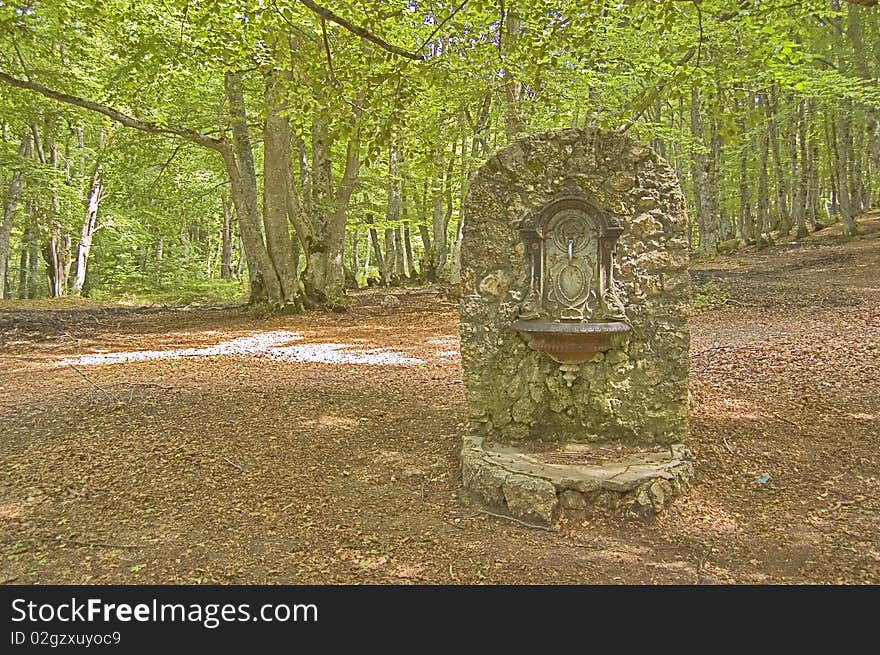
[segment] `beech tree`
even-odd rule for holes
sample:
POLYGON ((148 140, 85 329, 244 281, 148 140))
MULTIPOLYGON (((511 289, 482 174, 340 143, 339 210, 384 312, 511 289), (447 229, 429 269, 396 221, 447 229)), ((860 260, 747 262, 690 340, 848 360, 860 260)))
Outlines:
POLYGON ((166 0, 162 2, 17 0, 0 4, 0 182, 3 216, 0 226, 0 289, 5 297, 89 293, 101 288, 145 287, 190 279, 247 280, 249 299, 278 308, 345 307, 346 288, 374 279, 385 285, 440 281, 457 283, 462 201, 472 172, 495 150, 524 133, 565 126, 619 130, 652 144, 678 171, 690 204, 692 248, 703 256, 806 234, 839 219, 846 236, 858 232, 858 215, 876 203, 880 165, 878 13, 869 0, 807 0, 794 6, 750 0, 567 0, 562 3, 484 0, 411 2, 280 0, 166 0))

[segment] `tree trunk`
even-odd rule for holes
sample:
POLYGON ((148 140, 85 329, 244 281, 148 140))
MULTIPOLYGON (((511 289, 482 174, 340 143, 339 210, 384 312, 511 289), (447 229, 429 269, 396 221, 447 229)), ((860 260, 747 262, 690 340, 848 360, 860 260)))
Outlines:
POLYGON ((705 146, 700 91, 694 87, 691 96, 691 133, 697 143, 698 147, 694 149, 692 156, 692 181, 696 216, 699 234, 699 251, 705 255, 714 252, 716 248, 717 234, 714 223, 712 193, 710 186, 709 164, 705 146))
POLYGON ((781 236, 789 235, 791 228, 791 218, 787 202, 788 196, 786 180, 781 159, 777 120, 778 100, 775 93, 771 93, 772 102, 767 102, 765 106, 768 128, 768 136, 772 150, 776 188, 776 213, 777 217, 776 226, 781 236))
POLYGON ((844 236, 853 236, 855 232, 854 210, 852 205, 850 193, 850 180, 849 175, 850 165, 849 160, 852 147, 851 128, 851 117, 852 106, 850 101, 844 99, 841 103, 838 124, 838 136, 836 145, 837 161, 837 200, 840 213, 840 218, 844 236))
POLYGON ((766 240, 765 235, 768 230, 769 208, 769 190, 768 186, 769 152, 769 134, 767 129, 761 131, 759 142, 759 155, 760 159, 757 198, 756 227, 755 241, 758 248, 763 248, 766 244, 766 240))
POLYGON ((413 278, 417 275, 411 239, 410 223, 407 221, 403 227, 403 232, 404 250, 407 262, 408 277, 413 278))
POLYGON ((233 276, 233 269, 232 265, 233 257, 233 231, 232 227, 233 213, 233 206, 230 198, 224 193, 221 199, 223 215, 222 242, 221 267, 221 279, 231 279, 233 276))
POLYGON ((864 187, 863 178, 862 161, 864 150, 864 131, 860 120, 856 117, 852 124, 852 148, 850 152, 850 193, 853 216, 858 216, 866 207, 864 203, 864 187))
MULTIPOLYGON (((19 205, 19 200, 24 184, 24 175, 22 169, 17 167, 12 173, 8 190, 3 206, 3 219, 0 225, 0 294, 4 294, 8 265, 10 238, 16 213, 19 205)), ((18 156, 21 161, 30 157, 32 152, 32 140, 30 135, 26 135, 21 141, 18 151, 18 156)))
POLYGON ((479 151, 482 135, 489 123, 492 94, 486 93, 476 121, 473 126, 470 149, 469 154, 465 146, 465 138, 464 129, 462 129, 461 162, 461 177, 460 181, 461 187, 459 217, 453 249, 450 270, 450 283, 456 287, 460 284, 461 276, 461 245, 463 237, 465 217, 464 208, 473 164, 479 151))
MULTIPOLYGON (((50 297, 60 297, 66 294, 69 275, 73 259, 71 252, 71 238, 62 228, 60 221, 61 208, 59 195, 54 188, 51 197, 51 216, 49 222, 49 238, 44 251, 47 264, 48 289, 50 297)), ((49 153, 48 165, 55 169, 58 165, 58 155, 56 143, 53 138, 45 138, 49 153)))
POLYGON ((355 278, 360 268, 360 255, 359 250, 360 232, 357 230, 352 231, 350 239, 351 243, 351 269, 355 278))
MULTIPOLYGON (((807 236, 806 218, 810 194, 810 167, 808 154, 807 131, 807 105, 805 101, 801 101, 798 108, 798 130, 797 139, 800 161, 797 200, 795 215, 797 227, 796 238, 801 239, 807 236)), ((793 175, 792 184, 796 184, 793 175)))
MULTIPOLYGON (((855 210, 851 193, 851 179, 850 174, 852 166, 850 161, 852 146, 851 118, 853 113, 852 101, 845 98, 839 103, 837 139, 834 148, 837 156, 836 187, 838 204, 842 229, 844 236, 851 236, 855 234, 855 210)), ((838 57, 838 66, 841 73, 847 77, 851 72, 853 67, 845 39, 849 39, 849 45, 853 45, 856 27, 860 15, 857 8, 847 6, 847 25, 845 29, 840 18, 832 18, 831 21, 841 38, 835 38, 838 57)), ((839 11, 841 7, 839 0, 831 0, 832 10, 839 11)))
POLYGON ((443 189, 444 168, 442 162, 437 162, 432 188, 432 225, 433 231, 432 238, 434 247, 432 252, 433 256, 432 269, 432 278, 436 280, 440 279, 447 260, 447 226, 445 219, 443 189))
POLYGON ((101 182, 101 172, 102 166, 100 160, 95 166, 90 179, 85 211, 85 215, 81 229, 80 240, 77 247, 75 271, 72 292, 77 295, 81 294, 85 281, 89 257, 94 233, 97 226, 97 216, 102 187, 101 182))
POLYGON ((28 297, 28 276, 29 272, 28 259, 31 237, 31 228, 29 220, 25 225, 22 236, 20 254, 19 276, 18 283, 18 290, 17 295, 18 299, 24 299, 28 297))
POLYGON ((290 130, 288 118, 281 115, 285 99, 279 85, 278 73, 273 72, 266 75, 265 90, 266 113, 263 136, 264 150, 264 175, 263 220, 269 257, 281 288, 281 305, 301 309, 301 305, 293 242, 290 237, 287 210, 291 167, 290 156, 290 130))
POLYGON ((402 228, 399 226, 394 229, 395 263, 395 274, 400 284, 401 283, 408 278, 403 241, 402 228))
MULTIPOLYGON (((740 153, 739 187, 740 205, 736 232, 736 236, 741 242, 746 243, 752 239, 752 224, 750 191, 748 181, 748 156, 751 143, 744 143, 740 153)), ((740 129, 742 134, 745 134, 745 126, 744 121, 740 121, 740 129)))
MULTIPOLYGON (((820 162, 819 141, 817 136, 808 132, 808 148, 810 155, 808 159, 809 171, 809 192, 807 204, 808 218, 811 230, 815 231, 818 226, 819 198, 820 198, 820 172, 819 167, 820 162)), ((812 116, 812 111, 808 111, 808 116, 812 116)))
POLYGON ((47 264, 48 292, 50 297, 60 297, 65 295, 67 281, 72 261, 71 253, 71 240, 69 235, 64 234, 58 221, 52 221, 49 238, 44 250, 44 254, 47 264))
POLYGON ((796 102, 793 116, 789 122, 787 133, 787 148, 789 155, 788 185, 790 189, 790 220, 800 233, 803 212, 800 206, 802 202, 802 195, 801 178, 799 173, 802 162, 798 140, 801 115, 801 109, 800 102, 796 102))
POLYGON ((398 232, 401 209, 401 181, 399 165, 400 154, 396 137, 392 137, 389 153, 389 176, 386 215, 385 244, 385 268, 383 275, 385 285, 399 284, 404 276, 403 271, 404 265, 402 247, 400 247, 398 232))
POLYGON ((418 210, 417 223, 420 237, 423 246, 422 253, 422 258, 420 268, 420 279, 423 283, 434 280, 434 245, 431 236, 431 231, 427 223, 427 209, 428 181, 424 180, 422 187, 422 192, 420 195, 420 200, 417 205, 418 210))
POLYGON ((396 261, 396 253, 394 241, 394 230, 391 228, 385 228, 384 233, 384 267, 382 272, 383 276, 383 283, 385 287, 390 286, 396 283, 395 273, 396 261))
MULTIPOLYGON (((372 225, 373 222, 372 218, 367 218, 367 223, 371 225, 369 229, 370 244, 372 245, 373 252, 375 257, 376 265, 383 277, 383 284, 385 279, 385 274, 386 268, 385 261, 379 241, 377 230, 372 225)), ((367 266, 369 266, 369 255, 367 258, 367 266)))
POLYGON ((827 166, 829 190, 829 199, 825 204, 826 213, 829 218, 840 215, 837 187, 838 183, 838 170, 839 164, 838 160, 837 131, 836 121, 833 115, 826 113, 823 120, 825 143, 824 153, 827 160, 827 166))
POLYGON ((730 239, 730 229, 727 222, 721 182, 722 171, 723 149, 721 136, 717 119, 713 118, 711 122, 710 133, 710 154, 708 161, 707 179, 709 194, 709 203, 710 229, 715 231, 713 239, 715 244, 720 240, 730 239))
POLYGON ((30 241, 28 245, 29 256, 28 259, 28 290, 27 295, 29 299, 36 299, 39 294, 39 282, 38 278, 39 264, 39 244, 38 237, 34 229, 37 224, 37 217, 36 210, 32 205, 28 218, 32 229, 30 241))
POLYGON ((228 104, 233 138, 233 149, 225 148, 221 151, 230 180, 232 197, 239 223, 239 228, 248 270, 251 303, 268 301, 273 306, 283 306, 283 293, 267 250, 264 244, 259 210, 255 169, 242 87, 242 73, 230 71, 225 74, 225 92, 228 104))
POLYGON ((411 279, 415 279, 420 275, 414 258, 411 233, 411 226, 409 218, 409 206, 407 202, 406 189, 402 178, 401 185, 401 216, 403 223, 403 244, 407 275, 411 279))
POLYGON ((367 237, 365 241, 364 265, 363 270, 365 284, 369 286, 369 271, 370 265, 371 241, 374 231, 368 230, 367 237))
MULTIPOLYGON (((502 73, 505 101, 505 132, 509 141, 513 140, 525 130, 521 104, 523 92, 523 84, 515 79, 514 75, 508 67, 504 65, 502 73)), ((513 11, 508 10, 501 29, 506 32, 499 42, 499 49, 503 59, 505 46, 514 47, 522 32, 522 21, 513 11)))
POLYGON ((360 144, 357 126, 353 126, 347 147, 346 160, 343 176, 335 193, 332 182, 331 141, 327 116, 317 111, 312 124, 312 202, 313 208, 311 220, 313 237, 302 244, 306 257, 306 267, 303 274, 306 295, 311 305, 323 304, 335 308, 342 307, 345 294, 344 263, 345 227, 350 199, 358 180, 360 165, 360 144))
MULTIPOLYGON (((866 173, 870 166, 871 150, 870 135, 866 146, 866 131, 872 123, 876 121, 877 110, 866 108, 866 122, 857 119, 854 126, 854 149, 850 157, 851 167, 850 175, 851 187, 850 194, 853 214, 856 215, 869 208, 870 204, 869 177, 866 173)), ((847 12, 846 34, 852 56, 852 69, 859 78, 869 81, 872 86, 876 86, 876 80, 873 81, 866 54, 872 50, 865 47, 862 23, 862 8, 848 3, 847 12)), ((839 56, 843 57, 843 51, 839 56)))

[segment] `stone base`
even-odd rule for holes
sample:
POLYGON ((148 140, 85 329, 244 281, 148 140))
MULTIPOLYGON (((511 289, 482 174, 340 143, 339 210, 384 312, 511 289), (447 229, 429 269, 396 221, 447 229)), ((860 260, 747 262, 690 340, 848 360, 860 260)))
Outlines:
POLYGON ((681 443, 659 448, 636 450, 612 445, 604 446, 571 444, 550 452, 526 452, 522 449, 485 441, 482 437, 466 436, 463 443, 461 461, 464 487, 481 503, 493 509, 527 521, 549 525, 560 510, 597 510, 607 514, 633 512, 641 515, 658 514, 676 497, 687 491, 693 470, 689 452, 681 443))

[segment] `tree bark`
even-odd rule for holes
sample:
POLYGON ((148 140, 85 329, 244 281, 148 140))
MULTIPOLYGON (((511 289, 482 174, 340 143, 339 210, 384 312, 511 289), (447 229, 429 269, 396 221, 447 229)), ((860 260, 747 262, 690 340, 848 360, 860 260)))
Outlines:
POLYGON ((713 211, 712 191, 710 187, 709 162, 709 156, 704 152, 707 148, 705 143, 700 91, 695 87, 691 94, 691 106, 690 111, 691 125, 691 132, 698 145, 692 155, 692 181, 695 209, 699 234, 699 249, 702 254, 709 254, 715 252, 717 239, 717 233, 713 211))
MULTIPOLYGON (((48 288, 50 297, 60 297, 66 294, 70 270, 73 260, 71 252, 71 237, 63 230, 60 220, 61 205, 57 191, 53 189, 50 200, 51 206, 51 213, 49 221, 49 236, 44 252, 47 265, 48 288)), ((58 167, 58 157, 57 146, 53 138, 47 136, 45 140, 49 153, 49 162, 44 162, 54 169, 58 167)), ((39 139, 35 138, 35 148, 39 149, 39 139)))
POLYGON ((252 303, 268 301, 273 306, 283 306, 283 292, 278 278, 275 274, 268 252, 264 244, 258 202, 255 165, 247 122, 247 116, 242 87, 242 72, 230 71, 225 74, 225 91, 228 104, 233 140, 233 149, 223 148, 221 152, 230 180, 232 198, 239 221, 239 226, 248 270, 250 289, 250 299, 252 303))
POLYGON ((365 240, 365 246, 364 261, 363 272, 365 284, 369 286, 369 273, 370 263, 371 243, 371 239, 372 235, 371 230, 368 230, 367 237, 365 240))
POLYGON ((399 226, 394 229, 395 261, 395 274, 399 283, 401 283, 408 278, 402 232, 402 228, 399 226))
POLYGON ((789 235, 791 228, 791 218, 787 200, 788 196, 786 180, 780 150, 777 119, 778 101, 775 92, 771 94, 772 101, 765 104, 766 115, 768 127, 768 136, 772 150, 776 188, 776 213, 777 217, 776 226, 781 236, 789 235))
POLYGON ((855 232, 855 214, 850 193, 850 152, 852 148, 851 123, 851 112, 852 108, 850 100, 841 101, 841 106, 838 118, 838 136, 836 145, 837 163, 836 181, 837 195, 837 201, 840 213, 840 219, 844 236, 853 236, 855 232))
POLYGON ((281 115, 284 105, 284 95, 279 84, 279 74, 273 71, 265 76, 265 102, 266 112, 263 135, 264 153, 264 176, 263 219, 268 253, 281 290, 281 304, 299 310, 301 305, 293 242, 290 237, 287 209, 291 171, 290 152, 290 128, 288 118, 281 115))
POLYGON ((411 234, 411 226, 409 218, 409 207, 404 185, 402 179, 401 184, 401 214, 403 222, 403 239, 404 253, 406 260, 406 268, 408 277, 411 279, 417 278, 419 274, 416 263, 414 258, 411 234))
POLYGON ((410 223, 407 221, 403 227, 403 233, 404 251, 407 262, 408 277, 413 278, 417 276, 417 272, 413 255, 413 251, 411 237, 410 223))
MULTIPOLYGON (((3 219, 0 225, 0 293, 5 297, 6 278, 7 274, 10 239, 16 213, 19 206, 19 201, 24 185, 24 175, 21 167, 17 167, 12 173, 9 186, 3 206, 3 219)), ((32 137, 28 134, 22 138, 18 150, 18 155, 20 163, 31 156, 32 148, 32 137)))
MULTIPOLYGON (((385 261, 379 241, 377 230, 372 225, 373 221, 372 218, 367 218, 367 223, 370 224, 369 232, 370 242, 375 257, 376 265, 383 277, 383 282, 384 284, 385 261)), ((367 268, 369 265, 369 255, 367 258, 367 268)))
MULTIPOLYGON (((751 203, 748 173, 748 156, 751 143, 744 143, 740 153, 739 187, 740 205, 736 232, 736 236, 741 242, 746 243, 752 239, 752 228, 751 203)), ((739 124, 741 133, 745 134, 745 124, 743 119, 739 124)))
MULTIPOLYGON (((808 151, 811 156, 807 159, 809 168, 809 189, 807 205, 808 219, 810 223, 810 229, 814 231, 818 228, 819 199, 820 197, 820 164, 819 137, 811 132, 808 132, 808 151)), ((807 114, 811 119, 813 115, 811 101, 808 105, 808 110, 807 114)))
POLYGON ((221 279, 231 279, 233 276, 233 269, 232 265, 233 255, 233 231, 232 227, 233 213, 233 206, 230 198, 224 193, 221 199, 223 215, 222 242, 221 267, 221 279))
POLYGON ((722 141, 717 119, 713 118, 711 122, 709 143, 710 153, 708 159, 707 181, 709 193, 709 228, 714 231, 713 241, 716 245, 719 240, 729 239, 730 231, 726 218, 721 185, 723 150, 722 141))
POLYGON ((394 241, 394 229, 386 227, 384 231, 384 267, 382 272, 383 284, 387 287, 396 283, 395 273, 396 259, 396 253, 394 241))
POLYGON ((74 277, 72 292, 77 295, 81 294, 85 283, 88 261, 92 244, 93 236, 97 226, 97 217, 102 188, 101 181, 102 163, 98 161, 93 170, 88 187, 84 219, 81 227, 80 240, 77 247, 74 277))
POLYGON ((769 207, 768 171, 769 167, 769 136, 768 129, 761 130, 759 142, 759 156, 760 160, 757 196, 756 229, 755 239, 758 249, 763 248, 767 243, 765 235, 768 231, 769 207))
POLYGON ((808 115, 806 102, 802 101, 798 108, 798 126, 797 140, 799 157, 800 161, 797 200, 795 213, 797 228, 796 239, 804 239, 807 235, 806 221, 810 199, 810 169, 808 145, 807 141, 808 129, 807 125, 808 115))
POLYGON ((28 284, 27 297, 30 299, 36 299, 39 294, 39 282, 38 278, 39 262, 39 243, 35 228, 37 225, 37 211, 32 202, 28 214, 28 220, 31 227, 31 237, 28 246, 29 257, 28 258, 28 284))
POLYGON ((417 207, 417 225, 422 246, 422 253, 420 267, 420 279, 423 283, 428 282, 433 280, 434 263, 434 246, 431 235, 431 229, 428 225, 427 211, 428 181, 424 179, 417 207))
POLYGON ((359 230, 355 229, 348 232, 348 244, 346 247, 346 253, 348 257, 349 264, 348 269, 355 275, 360 268, 360 257, 359 248, 360 234, 359 230))
MULTIPOLYGON (((526 130, 522 114, 521 101, 523 93, 523 84, 516 79, 509 66, 505 65, 502 69, 502 76, 504 81, 505 113, 505 133, 510 142, 526 130)), ((499 39, 499 49, 503 57, 505 44, 515 45, 520 37, 522 30, 522 21, 513 11, 509 10, 503 18, 503 25, 498 28, 505 32, 504 37, 499 39)))
POLYGON ((462 144, 461 149, 461 190, 458 225, 456 231, 456 236, 453 247, 450 271, 450 283, 456 286, 460 284, 461 274, 461 244, 464 232, 464 225, 465 219, 464 208, 473 164, 478 154, 483 134, 489 123, 492 95, 488 92, 484 97, 477 119, 472 126, 472 134, 469 154, 465 147, 465 136, 463 127, 461 131, 462 144))
POLYGON ((403 277, 403 269, 404 265, 402 247, 400 247, 398 235, 401 206, 401 182, 399 161, 400 157, 399 148, 396 137, 392 137, 389 153, 389 179, 386 211, 385 250, 383 277, 384 284, 387 286, 400 283, 403 277))
MULTIPOLYGON (((851 119, 853 111, 852 101, 845 98, 839 103, 837 137, 834 148, 837 157, 836 186, 838 204, 842 229, 844 236, 851 236, 855 234, 855 210, 851 190, 851 159, 852 144, 851 119)), ((831 20, 841 38, 836 39, 839 69, 842 74, 850 75, 853 65, 847 45, 853 46, 854 28, 859 16, 857 8, 849 6, 847 10, 847 25, 845 29, 838 17, 831 20)), ((841 9, 839 0, 831 0, 831 8, 836 11, 841 9)))
POLYGON ((360 141, 357 125, 352 126, 352 132, 347 145, 345 165, 341 181, 335 191, 332 183, 331 138, 327 116, 317 111, 312 124, 312 201, 313 207, 310 232, 313 236, 302 245, 306 255, 306 267, 303 273, 306 297, 312 306, 322 304, 335 308, 342 307, 345 292, 344 261, 345 231, 348 207, 359 177, 360 163, 360 141))
POLYGON ((31 238, 31 228, 29 220, 25 225, 22 236, 20 254, 18 289, 17 295, 18 299, 24 299, 28 297, 28 276, 29 272, 28 259, 31 238))
MULTIPOLYGON (((872 122, 877 122, 877 111, 868 107, 863 114, 867 120, 863 121, 856 117, 853 136, 854 146, 850 159, 851 163, 851 189, 850 193, 853 212, 855 216, 870 207, 870 177, 866 174, 870 166, 871 150, 870 136, 867 148, 865 144, 867 130, 872 122)), ((872 78, 866 54, 871 49, 865 47, 862 22, 862 8, 849 3, 847 10, 846 34, 852 56, 852 69, 858 77, 871 82, 872 86, 877 84, 872 78)))
POLYGON ((437 280, 441 278, 447 257, 447 225, 445 219, 443 188, 444 168, 441 160, 437 163, 432 185, 432 226, 433 232, 432 236, 433 246, 432 253, 433 257, 432 266, 432 279, 437 280))
POLYGON ((864 187, 863 168, 862 164, 864 150, 864 131, 861 120, 856 115, 852 124, 852 149, 850 153, 850 180, 851 184, 850 193, 853 214, 857 217, 866 207, 864 200, 864 187))
POLYGON ((50 297, 60 297, 65 295, 67 281, 72 260, 70 253, 71 249, 71 241, 70 236, 62 231, 59 224, 56 222, 51 225, 49 239, 45 248, 44 253, 47 263, 48 288, 50 297))

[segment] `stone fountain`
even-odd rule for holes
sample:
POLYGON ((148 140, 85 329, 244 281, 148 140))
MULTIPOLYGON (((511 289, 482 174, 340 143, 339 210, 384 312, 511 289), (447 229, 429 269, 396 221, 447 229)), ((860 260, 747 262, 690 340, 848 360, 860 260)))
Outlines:
POLYGON ((561 511, 658 512, 687 488, 693 470, 686 447, 689 332, 687 322, 689 291, 687 225, 684 200, 672 168, 651 149, 619 135, 592 130, 568 129, 523 138, 500 151, 473 177, 465 204, 462 267, 461 335, 463 371, 470 415, 462 452, 463 483, 474 501, 531 522, 548 523, 561 511))

